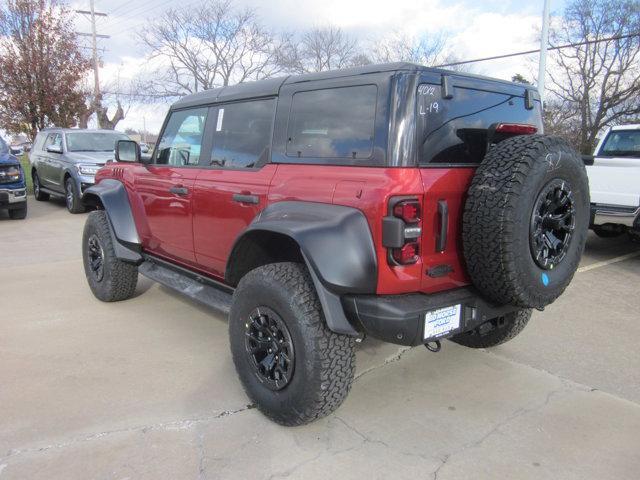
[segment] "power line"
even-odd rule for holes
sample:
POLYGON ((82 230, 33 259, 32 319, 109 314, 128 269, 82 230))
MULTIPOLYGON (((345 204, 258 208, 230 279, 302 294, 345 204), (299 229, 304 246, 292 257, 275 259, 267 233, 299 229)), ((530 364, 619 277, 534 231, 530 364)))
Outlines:
MULTIPOLYGON (((119 33, 123 31, 123 25, 127 25, 127 28, 131 28, 146 22, 145 18, 141 20, 134 17, 132 18, 127 18, 117 23, 107 24, 106 30, 113 34, 119 33)), ((138 15, 144 11, 145 7, 155 2, 157 0, 151 0, 140 5, 134 6, 129 10, 122 12, 122 16, 138 15)), ((165 0, 165 1, 153 6, 154 11, 157 11, 164 6, 172 2, 174 0, 165 0)))
MULTIPOLYGON (((499 59, 532 54, 541 52, 539 48, 531 50, 500 55, 469 60, 458 61, 434 66, 436 68, 448 67, 499 59)), ((640 32, 614 36, 605 38, 567 44, 548 48, 548 50, 558 50, 566 48, 586 45, 598 43, 606 41, 623 39, 640 36, 640 32)))
POLYGON ((161 98, 165 99, 173 96, 165 94, 160 94, 142 93, 144 94, 136 93, 132 93, 113 91, 104 91, 103 93, 106 95, 110 95, 121 96, 136 97, 145 98, 143 97, 152 98, 161 98))

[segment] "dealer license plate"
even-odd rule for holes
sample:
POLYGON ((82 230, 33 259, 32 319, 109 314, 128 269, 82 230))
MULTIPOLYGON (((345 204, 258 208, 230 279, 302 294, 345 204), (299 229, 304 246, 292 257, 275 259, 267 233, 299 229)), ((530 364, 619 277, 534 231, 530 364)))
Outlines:
POLYGON ((423 339, 436 338, 445 335, 454 330, 459 328, 460 324, 461 310, 461 305, 459 304, 453 306, 442 308, 425 313, 425 322, 423 339))

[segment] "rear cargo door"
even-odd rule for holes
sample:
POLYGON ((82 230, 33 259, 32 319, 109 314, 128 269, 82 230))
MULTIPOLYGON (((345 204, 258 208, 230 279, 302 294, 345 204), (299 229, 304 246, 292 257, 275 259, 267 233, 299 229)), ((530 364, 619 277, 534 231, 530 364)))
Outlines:
POLYGON ((444 75, 439 78, 424 77, 418 87, 416 112, 417 122, 418 161, 424 188, 424 201, 422 255, 425 271, 422 277, 422 289, 426 292, 433 292, 468 284, 462 252, 462 218, 466 193, 478 164, 482 161, 492 141, 497 140, 491 133, 499 123, 531 124, 542 130, 539 101, 530 96, 525 103, 525 87, 480 79, 444 75))

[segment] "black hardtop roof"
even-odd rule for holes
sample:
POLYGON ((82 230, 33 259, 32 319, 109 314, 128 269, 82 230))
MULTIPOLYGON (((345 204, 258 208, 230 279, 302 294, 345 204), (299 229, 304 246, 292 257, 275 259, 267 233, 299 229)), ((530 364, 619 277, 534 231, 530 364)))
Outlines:
POLYGON ((535 89, 534 85, 526 85, 478 75, 423 66, 418 64, 406 62, 396 62, 392 63, 376 64, 352 68, 286 76, 242 83, 234 85, 211 89, 188 95, 175 102, 170 108, 175 109, 250 98, 277 96, 282 85, 314 81, 387 72, 391 73, 400 72, 428 72, 441 75, 445 74, 463 78, 484 84, 491 83, 497 83, 507 86, 520 88, 522 95, 525 88, 535 89))

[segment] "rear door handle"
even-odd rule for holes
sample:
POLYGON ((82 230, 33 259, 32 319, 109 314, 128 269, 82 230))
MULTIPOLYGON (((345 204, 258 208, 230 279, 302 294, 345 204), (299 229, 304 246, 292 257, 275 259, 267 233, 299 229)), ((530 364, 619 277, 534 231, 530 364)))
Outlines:
POLYGON ((448 222, 449 218, 448 211, 448 205, 446 200, 438 200, 438 213, 440 220, 440 231, 437 236, 436 243, 436 251, 442 253, 446 248, 447 240, 448 222))
POLYGON ((245 194, 233 194, 232 199, 237 202, 241 203, 252 204, 258 204, 259 202, 259 198, 257 195, 245 194))
POLYGON ((184 196, 188 194, 188 188, 180 186, 174 186, 169 189, 170 193, 178 195, 184 196))

